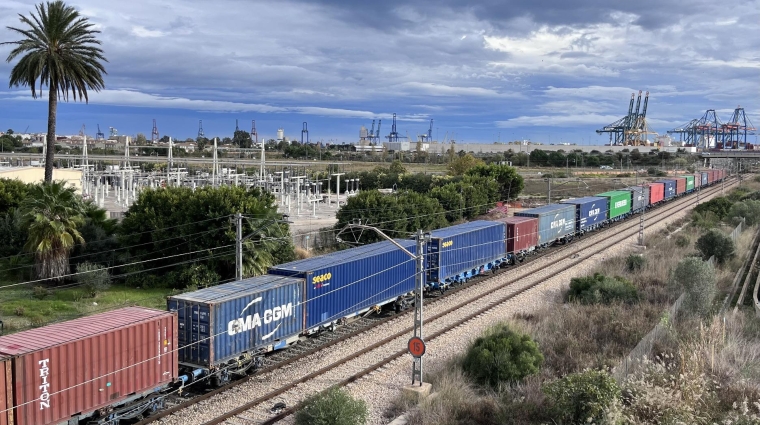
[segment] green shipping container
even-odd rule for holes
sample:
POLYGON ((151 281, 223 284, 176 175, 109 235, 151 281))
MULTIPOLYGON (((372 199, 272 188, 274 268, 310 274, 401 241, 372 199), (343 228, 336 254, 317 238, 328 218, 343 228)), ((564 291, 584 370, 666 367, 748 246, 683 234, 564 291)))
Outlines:
POLYGON ((686 191, 690 191, 694 190, 695 186, 694 176, 692 175, 686 175, 682 176, 678 176, 686 179, 686 191))
POLYGON ((610 192, 601 193, 594 196, 609 198, 609 211, 608 218, 613 219, 619 216, 627 213, 631 211, 631 192, 627 191, 608 191, 610 192))

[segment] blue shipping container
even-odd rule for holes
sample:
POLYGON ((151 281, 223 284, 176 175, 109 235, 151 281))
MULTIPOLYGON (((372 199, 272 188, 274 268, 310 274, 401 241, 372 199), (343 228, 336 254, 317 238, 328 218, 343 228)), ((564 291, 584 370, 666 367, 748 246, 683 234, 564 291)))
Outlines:
POLYGON ((169 311, 178 311, 178 329, 179 362, 198 367, 213 367, 235 358, 246 352, 283 348, 286 338, 298 335, 303 331, 303 279, 266 275, 220 285, 170 297, 167 302, 169 311))
POLYGON ((708 173, 706 172, 702 172, 701 175, 701 185, 703 186, 707 186, 708 184, 709 179, 708 178, 708 173))
MULTIPOLYGON (((341 318, 355 315, 377 305, 382 305, 396 300, 398 296, 414 291, 416 260, 388 241, 368 245, 275 266, 268 271, 272 275, 282 275, 306 279, 306 326, 308 330, 336 321, 341 318)), ((404 240, 396 240, 408 251, 416 255, 416 241, 404 240)))
POLYGON ((591 196, 563 201, 562 204, 571 204, 576 206, 576 230, 578 231, 586 229, 590 227, 595 227, 601 224, 607 219, 608 203, 608 198, 591 196))
POLYGON ((484 271, 489 270, 506 258, 506 225, 502 222, 480 221, 474 221, 432 231, 430 241, 427 245, 426 260, 427 284, 435 288, 442 282, 447 282, 459 281, 480 273, 482 266, 484 271))
POLYGON ((574 233, 576 228, 576 207, 573 205, 557 204, 552 204, 544 206, 514 213, 515 216, 533 217, 538 218, 539 236, 538 243, 541 245, 551 243, 558 239, 563 238, 574 233))
POLYGON ((676 194, 676 180, 659 180, 655 182, 658 183, 664 183, 664 199, 668 199, 672 198, 677 195, 676 194))

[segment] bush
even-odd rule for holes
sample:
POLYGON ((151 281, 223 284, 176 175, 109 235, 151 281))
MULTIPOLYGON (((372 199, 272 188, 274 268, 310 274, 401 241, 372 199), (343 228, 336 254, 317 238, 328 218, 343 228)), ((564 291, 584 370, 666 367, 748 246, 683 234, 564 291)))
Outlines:
POLYGON ((331 388, 311 396, 304 401, 304 407, 298 411, 295 417, 295 421, 296 425, 360 425, 366 423, 368 416, 368 409, 366 403, 362 400, 357 400, 353 398, 343 390, 338 388, 331 388))
POLYGON ((86 262, 84 262, 77 265, 77 273, 76 277, 77 283, 83 287, 91 296, 94 296, 101 292, 110 288, 111 282, 111 278, 108 270, 97 264, 86 262))
POLYGON ((554 416, 558 419, 560 423, 577 424, 593 423, 598 424, 609 422, 610 411, 619 401, 621 394, 620 388, 610 374, 604 371, 589 370, 579 373, 570 374, 559 380, 550 383, 544 386, 544 392, 553 405, 554 416))
POLYGON ((500 324, 486 331, 484 335, 476 339, 467 352, 462 365, 464 371, 471 376, 476 383, 494 388, 498 388, 501 383, 512 383, 520 380, 538 371, 544 359, 536 343, 527 335, 514 332, 505 324, 500 324))
POLYGON ((727 216, 732 205, 732 201, 725 197, 717 197, 705 202, 701 203, 694 208, 693 211, 700 214, 704 216, 709 212, 714 213, 721 221, 727 216))
POLYGON ((739 221, 744 217, 747 226, 752 226, 756 224, 760 218, 760 201, 756 200, 747 199, 732 205, 727 215, 727 218, 735 222, 739 221))
POLYGON ((571 302, 578 302, 582 304, 610 304, 617 301, 628 303, 635 303, 638 299, 638 293, 636 288, 633 284, 621 277, 608 277, 599 273, 595 273, 594 275, 571 279, 570 289, 567 295, 567 300, 571 302))
POLYGON ((719 230, 715 229, 712 229, 700 237, 697 241, 695 246, 697 250, 701 252, 703 259, 708 260, 711 256, 715 256, 716 261, 721 264, 735 255, 735 246, 730 237, 719 230))
POLYGON ((688 237, 684 235, 678 235, 675 239, 675 243, 677 247, 682 248, 686 248, 690 243, 690 241, 688 237))
POLYGON ((646 259, 641 255, 631 254, 626 259, 626 267, 629 272, 633 272, 638 271, 642 269, 646 263, 646 259))
POLYGON ((717 281, 713 267, 708 263, 698 258, 688 257, 681 261, 673 272, 670 281, 671 288, 678 292, 682 291, 686 294, 683 305, 683 310, 702 316, 707 316, 710 312, 712 308, 712 303, 716 293, 716 287, 717 281))

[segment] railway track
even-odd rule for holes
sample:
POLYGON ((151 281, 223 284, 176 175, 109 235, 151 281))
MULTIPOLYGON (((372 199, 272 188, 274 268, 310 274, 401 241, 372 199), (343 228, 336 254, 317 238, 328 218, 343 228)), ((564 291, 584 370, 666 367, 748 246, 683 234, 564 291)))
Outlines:
MULTIPOLYGON (((164 418, 166 423, 194 423, 207 425, 225 423, 275 423, 295 412, 299 405, 291 405, 273 415, 271 408, 275 401, 284 398, 299 401, 315 390, 306 388, 306 383, 317 382, 341 386, 355 381, 406 354, 405 344, 412 330, 410 312, 380 319, 346 331, 332 340, 308 349, 286 350, 279 359, 274 358, 269 365, 256 374, 228 386, 180 404, 146 420, 142 424, 164 418), (191 415, 170 416, 187 408, 191 415)), ((604 251, 638 232, 639 220, 633 219, 616 223, 606 230, 588 234, 574 242, 550 251, 518 266, 502 270, 494 276, 481 279, 478 285, 465 285, 431 301, 426 301, 426 340, 433 340, 454 328, 485 313, 539 285, 546 280, 559 275, 576 264, 604 251), (543 259, 551 261, 551 265, 543 266, 543 259)), ((646 212, 646 221, 657 220, 694 204, 697 196, 690 194, 646 212)), ((720 185, 700 191, 702 201, 721 193, 720 185)), ((735 184, 732 180, 726 183, 729 187, 735 184)))

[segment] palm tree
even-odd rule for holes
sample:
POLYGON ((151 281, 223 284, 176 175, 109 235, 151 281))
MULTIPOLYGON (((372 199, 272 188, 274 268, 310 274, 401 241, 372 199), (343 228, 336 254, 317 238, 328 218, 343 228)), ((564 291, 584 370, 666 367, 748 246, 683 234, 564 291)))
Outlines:
POLYGON ((31 13, 29 17, 18 14, 24 28, 6 27, 10 30, 22 36, 22 40, 0 43, 16 46, 6 58, 9 63, 18 56, 23 55, 11 71, 9 87, 27 86, 31 88, 33 99, 42 94, 42 86, 46 84, 49 92, 47 146, 45 161, 45 182, 51 182, 53 169, 57 105, 59 96, 67 102, 70 91, 74 100, 83 99, 88 102, 88 89, 98 91, 104 87, 103 76, 106 72, 102 62, 107 62, 95 36, 99 31, 92 29, 93 25, 73 8, 60 1, 41 3, 36 6, 36 13, 31 13))
POLYGON ((21 206, 21 211, 23 215, 23 228, 27 229, 27 241, 24 248, 35 255, 35 274, 37 278, 59 280, 69 272, 69 253, 77 243, 85 243, 78 229, 85 222, 83 205, 81 199, 76 193, 74 187, 66 187, 65 181, 54 181, 50 183, 33 186, 21 206))

